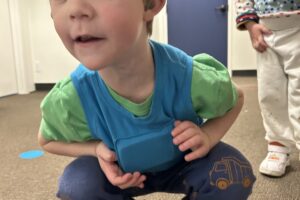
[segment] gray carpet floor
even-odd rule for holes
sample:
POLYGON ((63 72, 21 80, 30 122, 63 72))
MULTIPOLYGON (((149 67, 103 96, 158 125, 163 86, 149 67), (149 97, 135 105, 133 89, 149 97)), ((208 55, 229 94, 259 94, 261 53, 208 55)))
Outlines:
MULTIPOLYGON (((54 200, 58 177, 64 168, 73 158, 52 155, 47 153, 38 159, 28 160, 19 159, 19 154, 26 151, 34 149, 40 149, 37 143, 37 135, 40 119, 39 105, 46 92, 35 92, 28 95, 18 95, 0 98, 0 170, 0 200, 54 200)), ((257 178, 250 200, 300 200, 300 169, 299 152, 295 151, 291 156, 291 165, 288 169, 288 173, 284 177, 278 178, 272 178, 264 176, 258 173, 258 167, 261 161, 265 156, 267 148, 264 138, 264 131, 260 114, 257 102, 257 92, 256 77, 249 77, 243 76, 233 78, 241 87, 245 93, 245 104, 240 116, 223 140, 239 149, 249 159, 253 166, 255 174, 257 178)), ((139 200, 164 200, 181 199, 183 195, 175 195, 157 193, 136 198, 139 200)))

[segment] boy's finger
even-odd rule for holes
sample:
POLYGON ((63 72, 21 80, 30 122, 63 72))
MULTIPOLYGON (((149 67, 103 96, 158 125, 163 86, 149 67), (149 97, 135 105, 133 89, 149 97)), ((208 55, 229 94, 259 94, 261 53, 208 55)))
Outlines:
POLYGON ((189 139, 185 141, 181 144, 179 146, 180 151, 185 151, 189 149, 193 149, 193 148, 198 147, 203 144, 202 143, 203 141, 198 137, 193 137, 189 138, 189 139))
POLYGON ((141 176, 140 173, 136 172, 134 172, 132 176, 131 180, 130 180, 126 183, 124 184, 124 188, 127 188, 136 186, 136 184, 140 176, 141 176))
POLYGON ((123 176, 109 177, 111 178, 107 177, 113 185, 121 188, 121 186, 126 184, 127 183, 131 180, 133 175, 129 173, 124 174, 123 176))
POLYGON ((174 124, 175 127, 179 125, 181 122, 182 121, 176 120, 174 124))
POLYGON ((139 184, 140 186, 142 179, 143 181, 143 176, 138 172, 134 172, 130 180, 129 180, 125 183, 119 186, 120 188, 124 189, 132 187, 138 187, 139 184))
POLYGON ((173 129, 171 133, 173 137, 177 136, 179 134, 184 131, 188 128, 192 126, 192 123, 188 121, 183 121, 185 122, 182 122, 173 129))
POLYGON ((113 185, 118 186, 123 184, 127 182, 131 179, 132 174, 128 173, 124 174, 121 170, 118 165, 113 162, 109 162, 104 160, 100 158, 99 162, 101 167, 107 178, 113 185))
POLYGON ((99 149, 98 152, 101 152, 96 156, 100 156, 103 159, 107 161, 116 161, 116 157, 115 153, 108 148, 103 142, 102 142, 98 144, 97 148, 99 149))
POLYGON ((194 151, 186 155, 184 156, 186 157, 184 157, 187 162, 189 162, 202 157, 206 155, 207 153, 206 154, 203 150, 202 151, 200 147, 197 151, 194 151))
POLYGON ((176 145, 178 145, 186 141, 192 137, 193 137, 194 133, 193 134, 194 130, 195 129, 189 129, 183 132, 184 133, 179 134, 173 138, 173 143, 176 145))
POLYGON ((140 189, 144 188, 144 182, 146 179, 146 177, 145 179, 142 175, 137 182, 135 186, 135 187, 142 188, 140 189))

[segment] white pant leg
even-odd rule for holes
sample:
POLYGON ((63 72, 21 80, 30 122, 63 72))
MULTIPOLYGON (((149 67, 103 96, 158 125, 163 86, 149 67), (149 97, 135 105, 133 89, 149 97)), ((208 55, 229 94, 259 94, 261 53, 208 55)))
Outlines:
POLYGON ((296 144, 298 149, 300 149, 300 39, 300 27, 296 28, 292 28, 278 31, 273 31, 273 35, 264 38, 270 47, 267 52, 259 55, 259 68, 258 72, 259 80, 259 100, 264 121, 264 125, 266 130, 266 139, 271 142, 274 141, 278 141, 287 146, 294 146, 296 144))
POLYGON ((276 141, 281 143, 287 146, 292 146, 293 142, 293 129, 290 123, 288 115, 288 101, 287 97, 288 85, 288 80, 286 75, 284 69, 281 57, 274 51, 273 47, 273 43, 275 39, 275 35, 273 34, 264 38, 270 47, 263 53, 258 53, 258 68, 257 72, 258 82, 258 98, 266 134, 265 138, 268 142, 272 142, 276 141))
POLYGON ((300 26, 295 28, 294 28, 276 32, 275 34, 277 39, 275 44, 275 48, 280 55, 284 58, 283 61, 285 73, 287 74, 288 80, 288 106, 289 120, 293 127, 294 136, 294 140, 297 148, 300 150, 300 26))

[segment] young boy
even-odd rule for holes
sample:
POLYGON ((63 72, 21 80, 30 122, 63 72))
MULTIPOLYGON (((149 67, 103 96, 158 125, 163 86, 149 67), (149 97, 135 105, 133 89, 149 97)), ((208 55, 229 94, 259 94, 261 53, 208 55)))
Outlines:
POLYGON ((300 0, 279 0, 275 1, 251 0, 236 0, 237 15, 237 28, 241 30, 248 30, 251 38, 253 47, 258 51, 258 90, 259 102, 266 134, 265 138, 268 142, 268 154, 259 167, 259 171, 263 174, 278 177, 284 175, 286 171, 286 167, 290 164, 289 154, 291 153, 291 149, 296 146, 300 151, 300 112, 299 108, 300 100, 300 12, 300 0))
POLYGON ((79 157, 68 165, 61 177, 57 197, 62 199, 83 200, 103 199, 110 200, 132 199, 132 197, 158 191, 165 192, 186 194, 185 199, 246 199, 250 195, 255 178, 249 163, 239 151, 220 141, 236 119, 241 109, 243 102, 243 93, 233 85, 226 69, 223 65, 208 55, 198 55, 193 58, 176 48, 149 40, 153 18, 164 6, 166 0, 50 0, 53 21, 57 32, 70 53, 82 63, 71 75, 57 84, 42 102, 42 119, 38 142, 47 151, 55 154, 79 157))

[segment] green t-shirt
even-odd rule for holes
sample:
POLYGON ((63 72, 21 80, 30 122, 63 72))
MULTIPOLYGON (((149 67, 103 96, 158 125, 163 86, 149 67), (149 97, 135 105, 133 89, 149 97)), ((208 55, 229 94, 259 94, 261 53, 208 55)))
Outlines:
MULTIPOLYGON (((69 142, 81 142, 91 140, 93 139, 89 129, 81 103, 78 95, 70 77, 68 77, 57 83, 55 86, 44 99, 41 104, 42 118, 40 129, 43 136, 46 140, 55 140, 69 142)), ((206 54, 200 54, 193 57, 193 69, 191 90, 191 94, 193 106, 196 112, 201 118, 210 119, 218 117, 223 115, 235 105, 237 100, 237 92, 232 82, 226 67, 212 57, 206 54)), ((152 96, 148 97, 143 103, 137 104, 119 95, 111 89, 109 89, 111 95, 116 101, 130 112, 137 116, 145 116, 149 112, 152 100, 152 96)))

